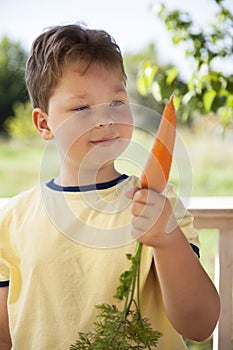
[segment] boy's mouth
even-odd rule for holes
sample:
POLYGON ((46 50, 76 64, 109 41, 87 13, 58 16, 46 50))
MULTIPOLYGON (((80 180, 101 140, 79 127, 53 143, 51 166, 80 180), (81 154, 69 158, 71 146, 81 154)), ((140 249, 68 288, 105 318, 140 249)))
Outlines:
POLYGON ((109 146, 111 145, 118 140, 118 137, 112 137, 110 138, 106 137, 98 140, 91 141, 92 144, 100 146, 109 146))

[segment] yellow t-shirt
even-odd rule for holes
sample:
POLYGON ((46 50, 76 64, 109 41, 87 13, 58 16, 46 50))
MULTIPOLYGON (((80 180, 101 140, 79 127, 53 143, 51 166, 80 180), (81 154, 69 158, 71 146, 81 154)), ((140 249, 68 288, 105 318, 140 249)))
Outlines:
MULTIPOLYGON (((129 235, 130 219, 130 201, 124 195, 125 191, 139 184, 136 177, 129 177, 115 186, 101 190, 84 192, 60 192, 52 190, 45 185, 38 186, 11 199, 1 212, 0 229, 0 281, 10 280, 8 303, 10 330, 13 350, 65 350, 77 340, 78 332, 92 330, 96 315, 95 305, 103 303, 113 304, 117 303, 113 296, 119 283, 119 275, 129 267, 130 262, 126 259, 125 254, 134 252, 135 243, 129 235)), ((156 275, 152 266, 152 248, 143 246, 141 284, 141 296, 143 316, 148 317, 154 328, 164 334, 159 340, 158 350, 181 350, 186 348, 182 338, 168 321, 164 309, 156 275)), ((198 237, 192 223, 192 217, 183 207, 172 186, 168 185, 166 193, 172 204, 179 224, 190 243, 199 246, 198 237)))

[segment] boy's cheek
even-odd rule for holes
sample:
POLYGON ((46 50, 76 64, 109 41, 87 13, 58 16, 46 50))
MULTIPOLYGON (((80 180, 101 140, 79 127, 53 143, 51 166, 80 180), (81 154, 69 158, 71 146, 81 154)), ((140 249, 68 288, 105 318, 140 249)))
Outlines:
POLYGON ((69 119, 60 124, 53 132, 54 138, 56 142, 60 145, 65 153, 69 151, 72 146, 77 142, 81 140, 81 138, 91 129, 83 123, 79 123, 75 118, 69 118, 69 119))

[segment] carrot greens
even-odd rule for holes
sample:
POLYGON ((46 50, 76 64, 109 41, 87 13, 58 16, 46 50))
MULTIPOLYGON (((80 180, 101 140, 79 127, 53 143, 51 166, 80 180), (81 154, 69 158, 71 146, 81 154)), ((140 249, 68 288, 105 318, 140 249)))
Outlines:
POLYGON ((123 306, 124 304, 123 310, 119 310, 116 305, 102 304, 96 306, 98 313, 97 320, 94 324, 94 332, 79 333, 79 338, 75 344, 71 345, 70 350, 98 350, 130 350, 151 349, 157 346, 159 337, 162 335, 160 332, 153 330, 147 318, 143 318, 141 313, 140 292, 140 264, 143 245, 137 241, 136 246, 135 254, 126 254, 127 259, 131 261, 130 269, 123 272, 120 276, 120 282, 115 294, 114 297, 117 301, 124 301, 123 306))

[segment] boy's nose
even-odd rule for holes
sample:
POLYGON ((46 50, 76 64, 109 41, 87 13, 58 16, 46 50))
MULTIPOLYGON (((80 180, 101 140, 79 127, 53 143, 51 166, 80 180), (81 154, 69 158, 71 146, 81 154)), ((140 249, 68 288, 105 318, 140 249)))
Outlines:
POLYGON ((115 122, 108 107, 109 106, 101 106, 101 109, 99 105, 98 112, 96 109, 95 114, 95 127, 97 127, 99 128, 112 126, 116 123, 115 122))
POLYGON ((96 126, 98 128, 113 126, 115 124, 114 121, 109 119, 110 120, 101 120, 97 121, 96 126))

